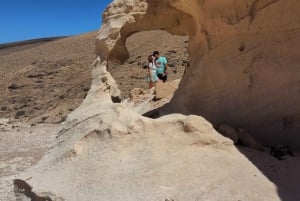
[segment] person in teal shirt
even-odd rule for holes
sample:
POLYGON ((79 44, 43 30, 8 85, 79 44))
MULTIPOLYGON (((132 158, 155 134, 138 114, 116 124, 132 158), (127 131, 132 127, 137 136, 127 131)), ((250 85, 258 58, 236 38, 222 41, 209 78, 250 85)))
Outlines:
POLYGON ((154 50, 153 55, 155 58, 155 63, 157 68, 156 71, 158 78, 164 82, 168 81, 167 80, 167 68, 169 67, 168 62, 166 58, 167 57, 160 56, 159 52, 154 50))

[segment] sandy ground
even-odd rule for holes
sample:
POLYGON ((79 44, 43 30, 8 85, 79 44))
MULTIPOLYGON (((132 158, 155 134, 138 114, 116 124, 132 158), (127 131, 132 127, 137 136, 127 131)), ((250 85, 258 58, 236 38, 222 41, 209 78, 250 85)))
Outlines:
POLYGON ((239 147, 239 151, 245 155, 267 178, 277 186, 277 191, 280 198, 284 201, 296 201, 300 200, 300 194, 299 190, 300 182, 300 176, 299 172, 300 166, 300 151, 294 151, 295 157, 288 157, 284 160, 278 160, 270 155, 269 151, 263 152, 258 152, 247 148, 239 147))
POLYGON ((38 161, 53 144, 55 138, 57 133, 62 126, 58 124, 38 124, 33 127, 25 123, 15 123, 7 124, 1 127, 0 132, 0 201, 14 201, 15 199, 14 191, 13 186, 13 179, 21 172, 32 166, 38 162, 38 161))

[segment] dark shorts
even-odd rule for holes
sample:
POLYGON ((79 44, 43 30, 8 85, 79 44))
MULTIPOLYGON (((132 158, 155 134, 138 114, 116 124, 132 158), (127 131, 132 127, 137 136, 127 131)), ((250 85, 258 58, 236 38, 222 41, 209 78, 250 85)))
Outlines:
POLYGON ((167 74, 157 74, 158 78, 164 82, 168 81, 167 80, 167 74))

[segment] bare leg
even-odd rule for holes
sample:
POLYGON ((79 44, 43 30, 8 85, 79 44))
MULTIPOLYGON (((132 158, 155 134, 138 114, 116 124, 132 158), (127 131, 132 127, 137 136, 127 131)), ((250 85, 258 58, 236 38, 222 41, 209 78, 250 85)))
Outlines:
POLYGON ((150 81, 149 84, 149 88, 150 90, 153 86, 153 82, 150 81))

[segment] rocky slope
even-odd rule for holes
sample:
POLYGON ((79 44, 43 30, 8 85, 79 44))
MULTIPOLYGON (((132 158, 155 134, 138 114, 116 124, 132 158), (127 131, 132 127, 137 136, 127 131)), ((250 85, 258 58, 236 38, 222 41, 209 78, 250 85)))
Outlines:
POLYGON ((63 121, 69 112, 75 109, 79 105, 86 95, 90 87, 91 64, 95 58, 94 51, 94 39, 96 32, 87 34, 43 43, 35 43, 9 47, 0 50, 0 69, 1 73, 0 78, 0 105, 1 109, 0 114, 1 118, 7 118, 19 120, 29 119, 33 123, 41 122, 56 123, 63 121))
MULTIPOLYGON (((5 48, 0 46, 0 69, 1 73, 0 78, 0 118, 8 118, 18 121, 28 121, 34 124, 39 123, 58 123, 64 121, 68 114, 80 105, 90 87, 91 73, 91 65, 95 59, 95 44, 96 32, 92 32, 83 35, 65 38, 53 41, 30 41, 5 46, 5 48)), ((171 65, 176 67, 178 73, 174 74, 170 69, 169 80, 174 80, 182 77, 183 72, 189 61, 187 51, 187 37, 173 36, 163 31, 152 31, 135 34, 128 38, 127 45, 130 55, 128 61, 122 65, 110 63, 109 68, 110 71, 115 78, 122 92, 122 99, 128 98, 131 90, 135 88, 148 88, 145 78, 146 70, 142 68, 146 63, 146 57, 158 48, 163 55, 167 56, 171 65)))

